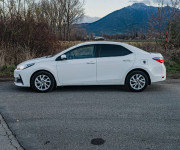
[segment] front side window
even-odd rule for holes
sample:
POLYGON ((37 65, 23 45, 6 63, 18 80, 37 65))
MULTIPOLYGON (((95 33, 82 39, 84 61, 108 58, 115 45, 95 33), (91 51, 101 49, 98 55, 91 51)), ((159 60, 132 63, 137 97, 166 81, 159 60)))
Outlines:
POLYGON ((99 57, 115 57, 128 55, 132 53, 132 52, 125 48, 119 45, 114 45, 105 44, 101 45, 98 45, 99 57))
POLYGON ((95 54, 95 50, 94 45, 89 45, 85 46, 79 47, 66 53, 67 60, 78 59, 93 58, 94 58, 95 54))

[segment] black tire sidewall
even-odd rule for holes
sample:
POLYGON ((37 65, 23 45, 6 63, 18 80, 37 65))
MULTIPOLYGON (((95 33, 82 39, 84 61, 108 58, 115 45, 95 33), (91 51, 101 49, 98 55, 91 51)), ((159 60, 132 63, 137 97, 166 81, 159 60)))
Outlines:
POLYGON ((134 71, 132 72, 127 76, 126 81, 126 85, 130 91, 135 92, 141 92, 145 90, 147 88, 149 80, 147 75, 145 75, 147 74, 141 71, 134 71), (133 75, 136 75, 134 74, 139 74, 143 76, 145 78, 146 82, 144 88, 140 89, 141 90, 136 90, 132 88, 130 84, 130 80, 133 75))
POLYGON ((30 83, 31 83, 31 85, 32 89, 40 93, 45 93, 53 90, 55 86, 55 81, 53 75, 51 73, 44 71, 40 71, 36 73, 32 76, 30 83), (49 87, 50 88, 44 91, 42 91, 36 88, 35 84, 35 80, 37 76, 39 76, 40 75, 45 75, 49 77, 51 81, 51 86, 49 87))

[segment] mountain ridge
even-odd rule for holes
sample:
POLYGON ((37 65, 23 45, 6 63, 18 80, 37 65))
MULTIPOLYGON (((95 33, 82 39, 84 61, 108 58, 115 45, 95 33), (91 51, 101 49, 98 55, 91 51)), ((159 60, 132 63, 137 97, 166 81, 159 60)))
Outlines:
POLYGON ((100 19, 102 18, 97 17, 93 17, 85 15, 78 23, 79 24, 87 23, 91 23, 95 22, 100 19))
POLYGON ((145 33, 148 28, 148 22, 151 16, 152 12, 154 12, 158 11, 158 8, 153 6, 148 6, 143 3, 134 3, 133 5, 125 7, 121 9, 117 10, 98 20, 92 23, 81 24, 81 27, 85 29, 89 35, 90 32, 91 33, 95 33, 95 35, 110 34, 108 35, 117 34, 123 34, 129 32, 130 32, 134 29, 136 29, 138 31, 142 30, 145 33))

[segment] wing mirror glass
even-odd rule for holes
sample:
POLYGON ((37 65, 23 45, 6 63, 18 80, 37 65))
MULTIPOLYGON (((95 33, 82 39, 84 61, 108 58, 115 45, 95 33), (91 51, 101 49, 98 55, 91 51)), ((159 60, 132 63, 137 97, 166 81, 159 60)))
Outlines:
POLYGON ((67 60, 67 56, 64 54, 62 55, 61 56, 61 60, 67 60))

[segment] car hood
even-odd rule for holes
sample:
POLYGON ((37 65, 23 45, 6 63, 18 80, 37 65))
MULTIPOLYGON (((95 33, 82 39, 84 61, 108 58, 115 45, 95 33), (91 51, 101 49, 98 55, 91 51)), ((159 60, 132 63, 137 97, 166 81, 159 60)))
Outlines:
POLYGON ((28 64, 41 62, 53 60, 51 59, 54 57, 50 56, 44 56, 46 57, 37 58, 25 61, 19 64, 20 65, 28 64))

